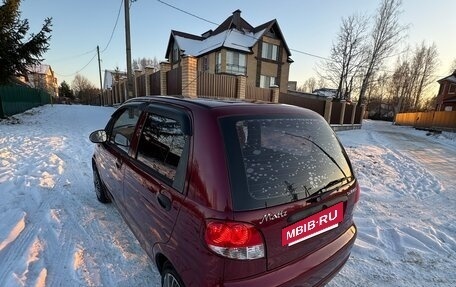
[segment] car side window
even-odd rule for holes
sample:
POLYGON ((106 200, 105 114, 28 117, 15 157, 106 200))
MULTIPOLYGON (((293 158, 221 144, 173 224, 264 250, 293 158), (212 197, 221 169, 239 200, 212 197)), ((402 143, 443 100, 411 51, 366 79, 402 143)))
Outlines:
POLYGON ((140 139, 137 151, 137 159, 161 175, 165 177, 166 180, 172 183, 176 180, 176 174, 178 170, 179 163, 184 151, 187 139, 187 136, 183 133, 181 125, 178 121, 170 118, 154 114, 149 114, 146 119, 140 139))
POLYGON ((109 139, 109 142, 115 145, 126 152, 128 152, 135 128, 140 116, 141 111, 135 107, 129 107, 124 110, 114 122, 112 128, 109 139))

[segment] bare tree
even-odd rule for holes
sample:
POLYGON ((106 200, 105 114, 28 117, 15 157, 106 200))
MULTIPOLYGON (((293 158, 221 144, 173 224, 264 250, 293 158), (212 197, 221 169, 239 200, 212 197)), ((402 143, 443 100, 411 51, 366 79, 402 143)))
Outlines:
POLYGON ((160 65, 159 66, 159 62, 156 57, 152 58, 154 59, 142 57, 144 58, 140 58, 133 60, 133 69, 138 70, 145 71, 143 70, 147 67, 151 67, 158 70, 160 65))
POLYGON ((313 77, 309 77, 300 88, 301 91, 309 93, 312 93, 316 88, 317 83, 315 78, 313 77))
POLYGON ((394 105, 394 113, 397 114, 403 110, 404 103, 408 102, 409 93, 410 87, 410 76, 409 78, 410 70, 410 65, 406 56, 403 58, 398 57, 397 64, 391 77, 389 85, 387 87, 387 91, 389 95, 389 103, 394 105))
POLYGON ((447 72, 452 73, 455 71, 456 71, 456 58, 455 58, 452 63, 450 67, 450 70, 447 72))
POLYGON ((353 89, 355 79, 359 74, 361 68, 363 56, 363 52, 365 48, 363 44, 365 37, 365 33, 367 26, 367 21, 365 17, 353 15, 343 19, 341 25, 337 38, 337 42, 332 44, 330 59, 324 62, 323 66, 324 72, 325 70, 324 78, 330 81, 335 86, 337 86, 336 98, 343 99, 350 98, 350 95, 353 89))
POLYGON ((85 77, 79 74, 77 74, 74 79, 72 83, 72 88, 77 99, 78 98, 82 103, 87 104, 98 104, 99 97, 100 93, 100 90, 96 88, 94 84, 93 84, 85 77))
POLYGON ((365 61, 366 65, 360 90, 359 98, 359 102, 364 102, 367 89, 373 78, 375 73, 382 64, 392 53, 402 37, 406 27, 399 24, 400 9, 402 2, 401 0, 383 0, 378 9, 375 18, 370 40, 368 46, 368 55, 365 61))
POLYGON ((432 76, 436 70, 438 63, 438 54, 437 49, 435 44, 431 44, 428 48, 423 41, 420 47, 417 48, 415 54, 414 59, 414 63, 416 63, 416 66, 412 66, 412 73, 418 75, 416 85, 414 91, 415 93, 414 98, 415 100, 414 105, 414 109, 418 111, 421 98, 423 92, 434 80, 432 76))
POLYGON ((423 42, 415 48, 411 54, 402 55, 402 58, 398 58, 396 67, 388 85, 388 92, 394 103, 395 107, 395 113, 409 111, 416 111, 426 109, 430 102, 430 101, 423 100, 423 95, 427 87, 434 82, 433 74, 435 73, 438 63, 438 55, 436 46, 433 44, 428 46, 423 42))
POLYGON ((316 87, 318 89, 325 88, 327 84, 325 78, 321 76, 320 76, 317 82, 316 87))
POLYGON ((387 90, 390 76, 385 72, 379 75, 373 83, 369 87, 367 94, 368 95, 367 100, 367 110, 369 111, 369 115, 375 118, 385 118, 385 116, 382 112, 382 105, 387 102, 387 97, 384 96, 387 95, 387 90))

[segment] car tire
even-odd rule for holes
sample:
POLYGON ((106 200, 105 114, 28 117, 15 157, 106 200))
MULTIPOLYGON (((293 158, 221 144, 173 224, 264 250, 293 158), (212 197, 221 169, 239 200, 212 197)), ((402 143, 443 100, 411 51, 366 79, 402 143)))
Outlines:
POLYGON ((163 267, 163 270, 161 274, 161 283, 162 287, 185 287, 185 286, 180 277, 172 266, 169 262, 166 262, 163 267))
POLYGON ((99 202, 100 201, 102 203, 109 203, 110 201, 109 196, 108 198, 106 190, 101 180, 97 169, 95 165, 93 165, 93 179, 95 190, 96 195, 99 202))

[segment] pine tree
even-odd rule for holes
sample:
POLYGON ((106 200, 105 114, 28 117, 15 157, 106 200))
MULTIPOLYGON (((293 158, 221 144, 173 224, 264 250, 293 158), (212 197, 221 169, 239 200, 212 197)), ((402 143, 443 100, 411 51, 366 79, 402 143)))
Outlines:
POLYGON ((39 33, 27 35, 30 28, 29 23, 27 19, 21 20, 20 18, 21 14, 19 10, 21 0, 4 0, 0 8, 0 83, 7 83, 11 81, 12 77, 17 76, 26 76, 28 67, 39 64, 43 60, 42 56, 49 48, 49 43, 52 23, 50 18, 46 18, 42 27, 39 33))
POLYGON ((70 87, 66 81, 64 81, 60 84, 59 89, 59 96, 62 97, 67 97, 71 99, 73 99, 75 98, 73 92, 70 87))

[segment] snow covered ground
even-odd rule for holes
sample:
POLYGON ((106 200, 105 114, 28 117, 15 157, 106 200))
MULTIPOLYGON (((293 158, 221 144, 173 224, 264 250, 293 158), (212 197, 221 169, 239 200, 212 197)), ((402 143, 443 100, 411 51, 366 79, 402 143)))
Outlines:
MULTIPOLYGON (((159 274, 130 231, 113 205, 104 205, 97 202, 93 189, 90 160, 94 145, 88 141, 89 132, 103 127, 114 109, 100 107, 55 105, 37 108, 0 122, 0 286, 160 286, 159 274)), ((456 139, 448 139, 451 135, 431 135, 406 127, 391 126, 391 123, 366 121, 362 130, 338 132, 338 134, 346 148, 358 176, 362 190, 362 197, 355 214, 355 219, 359 229, 358 239, 347 264, 328 286, 456 286, 456 139)))

